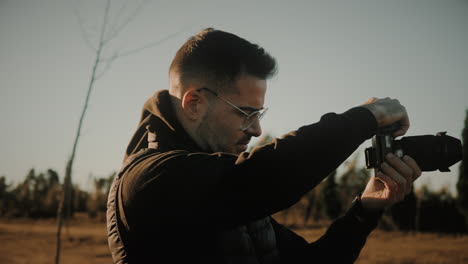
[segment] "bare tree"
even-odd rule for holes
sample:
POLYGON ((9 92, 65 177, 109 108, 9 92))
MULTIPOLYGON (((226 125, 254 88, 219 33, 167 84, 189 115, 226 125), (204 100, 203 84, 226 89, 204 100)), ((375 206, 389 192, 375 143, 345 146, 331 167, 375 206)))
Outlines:
POLYGON ((99 40, 95 49, 83 26, 83 20, 75 8, 74 11, 78 21, 83 39, 89 48, 95 51, 95 58, 84 104, 79 121, 71 154, 66 166, 62 196, 59 205, 57 216, 58 220, 56 238, 56 248, 55 263, 58 264, 60 259, 61 237, 61 232, 65 216, 65 209, 69 210, 67 215, 70 215, 72 183, 72 173, 74 160, 80 136, 82 126, 92 91, 96 80, 103 76, 110 68, 112 64, 117 58, 134 54, 141 51, 155 46, 171 38, 188 29, 187 27, 173 34, 167 36, 159 40, 141 47, 122 52, 113 52, 111 57, 107 58, 103 58, 103 52, 109 42, 116 38, 122 31, 138 14, 144 5, 148 0, 141 1, 136 9, 127 16, 120 22, 118 20, 122 15, 123 11, 126 7, 127 1, 122 5, 117 13, 117 18, 113 23, 109 23, 109 15, 111 0, 107 0, 105 6, 103 20, 100 30, 99 40))
POLYGON ((464 123, 464 127, 462 131, 463 149, 463 158, 460 164, 459 177, 456 185, 458 194, 457 199, 457 203, 459 211, 464 215, 466 228, 468 231, 468 109, 467 109, 464 123))

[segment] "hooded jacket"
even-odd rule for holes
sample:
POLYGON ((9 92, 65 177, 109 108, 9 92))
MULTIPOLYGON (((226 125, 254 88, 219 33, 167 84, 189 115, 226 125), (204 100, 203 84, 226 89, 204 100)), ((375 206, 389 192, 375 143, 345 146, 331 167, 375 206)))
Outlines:
POLYGON ((271 143, 237 155, 225 153, 208 153, 199 148, 182 127, 173 111, 168 91, 164 90, 154 94, 144 105, 139 125, 127 148, 123 166, 109 191, 107 218, 109 246, 115 263, 326 263, 353 263, 370 233, 375 227, 382 212, 364 212, 358 198, 345 215, 337 219, 319 240, 309 243, 293 232, 275 221, 270 215, 290 207, 340 165, 360 144, 373 135, 377 127, 377 122, 370 111, 362 107, 353 108, 342 114, 329 113, 323 116, 319 122, 301 128, 275 140, 271 143))

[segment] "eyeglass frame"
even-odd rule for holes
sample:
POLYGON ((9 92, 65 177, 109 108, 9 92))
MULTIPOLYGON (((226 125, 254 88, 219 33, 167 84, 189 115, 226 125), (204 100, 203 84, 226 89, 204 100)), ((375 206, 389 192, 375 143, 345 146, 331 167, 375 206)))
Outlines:
MULTIPOLYGON (((222 100, 240 112, 245 116, 244 118, 244 122, 247 121, 254 116, 257 115, 256 119, 257 118, 260 121, 266 113, 268 109, 269 108, 264 108, 251 112, 250 114, 241 109, 237 106, 216 92, 206 87, 202 87, 202 88, 197 89, 197 91, 206 90, 210 92, 218 98, 222 100)), ((251 123, 244 128, 242 128, 242 124, 241 123, 240 128, 243 132, 244 131, 250 128, 255 122, 255 120, 254 119, 251 123)))

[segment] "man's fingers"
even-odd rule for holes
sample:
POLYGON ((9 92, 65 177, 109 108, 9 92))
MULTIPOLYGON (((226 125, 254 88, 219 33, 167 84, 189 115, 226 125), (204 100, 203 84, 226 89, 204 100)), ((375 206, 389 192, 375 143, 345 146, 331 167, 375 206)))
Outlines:
POLYGON ((413 182, 418 178, 421 176, 422 172, 421 168, 419 167, 414 159, 407 155, 406 154, 403 158, 403 161, 411 168, 413 172, 413 176, 412 180, 413 182))
POLYGON ((401 194, 397 196, 401 197, 404 193, 405 195, 407 191, 407 181, 400 173, 385 162, 381 164, 382 172, 396 182, 397 186, 397 193, 401 194))
POLYGON ((398 184, 391 178, 385 174, 379 171, 375 173, 376 180, 377 180, 381 181, 386 187, 388 191, 389 195, 390 200, 391 198, 391 203, 395 202, 397 200, 395 195, 398 193, 398 184))
POLYGON ((409 128, 409 120, 407 115, 405 118, 400 121, 400 128, 396 131, 393 134, 394 137, 397 137, 405 135, 409 128))
POLYGON ((374 97, 372 97, 368 99, 364 104, 369 104, 374 102, 378 100, 378 98, 374 97))
POLYGON ((408 130, 410 126, 410 122, 408 114, 406 110, 406 107, 400 104, 400 102, 396 99, 394 99, 395 103, 401 108, 401 116, 398 122, 400 126, 400 129, 394 132, 393 135, 395 137, 401 136, 405 134, 408 130))
POLYGON ((408 165, 395 155, 391 153, 387 154, 386 159, 390 166, 393 168, 402 176, 407 180, 412 181, 413 175, 413 171, 412 167, 408 165))
POLYGON ((395 137, 404 135, 408 131, 410 123, 408 115, 405 107, 396 99, 392 99, 388 97, 382 99, 378 99, 374 97, 367 100, 362 106, 370 110, 374 115, 377 121, 379 127, 383 127, 391 125, 397 122, 401 125, 399 130, 393 133, 395 137))
POLYGON ((393 204, 404 199, 404 197, 412 191, 412 187, 413 181, 421 175, 421 170, 414 159, 408 156, 404 156, 402 160, 394 154, 388 154, 386 157, 386 161, 381 164, 380 169, 375 169, 375 180, 378 181, 385 186, 385 198, 389 203, 387 204, 393 204))
POLYGON ((388 155, 387 157, 387 161, 391 166, 393 168, 402 176, 406 179, 406 194, 408 194, 412 189, 412 185, 415 180, 420 176, 422 172, 415 160, 410 157, 406 155, 401 159, 401 160, 394 155, 388 155))
POLYGON ((410 193, 412 189, 412 185, 415 179, 415 171, 412 166, 416 166, 419 170, 419 168, 414 160, 413 160, 411 165, 407 164, 396 156, 392 154, 388 155, 387 156, 387 160, 392 167, 402 176, 406 179, 405 194, 409 194, 410 193))

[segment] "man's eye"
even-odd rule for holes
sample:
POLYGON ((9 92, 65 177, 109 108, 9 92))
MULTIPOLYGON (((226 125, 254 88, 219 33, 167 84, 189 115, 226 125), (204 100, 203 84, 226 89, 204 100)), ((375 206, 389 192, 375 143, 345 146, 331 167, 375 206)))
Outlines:
MULTIPOLYGON (((243 113, 239 111, 236 111, 237 115, 243 117, 247 116, 243 113)), ((247 111, 246 113, 248 113, 247 111)))
POLYGON ((254 111, 249 113, 249 118, 248 116, 249 119, 253 117, 259 116, 260 112, 258 111, 254 111))

